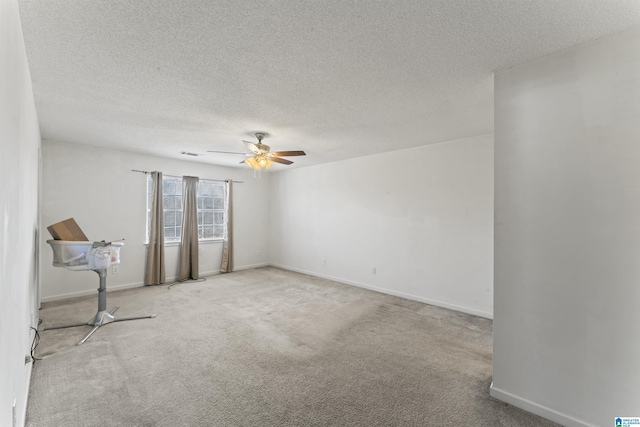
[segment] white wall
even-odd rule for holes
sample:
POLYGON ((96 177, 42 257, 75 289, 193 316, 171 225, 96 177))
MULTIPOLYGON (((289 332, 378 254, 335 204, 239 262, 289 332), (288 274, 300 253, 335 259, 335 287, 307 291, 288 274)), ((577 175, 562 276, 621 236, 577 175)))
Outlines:
POLYGON ((282 267, 490 318, 493 310, 493 137, 489 135, 275 173, 271 178, 271 263, 282 267))
MULTIPOLYGON (((234 184, 235 269, 240 269, 267 264, 267 239, 269 202, 268 193, 269 174, 262 174, 261 179, 255 179, 250 168, 230 168, 139 154, 44 140, 43 145, 43 178, 42 223, 45 227, 73 216, 90 240, 112 240, 125 239, 125 245, 121 251, 121 262, 117 276, 109 272, 107 290, 143 285, 146 250, 144 243, 146 226, 146 175, 131 170, 160 171, 167 175, 192 175, 207 179, 231 179, 245 182, 234 184)), ((52 266, 52 252, 46 240, 52 238, 44 227, 41 242, 42 247, 41 292, 43 301, 94 294, 99 277, 92 271, 74 272, 52 266)), ((221 242, 199 244, 199 266, 201 276, 219 272, 222 246, 221 242)), ((166 273, 168 282, 178 274, 179 246, 166 246, 166 273)))
POLYGON ((493 395, 568 426, 609 426, 617 416, 640 416, 640 29, 602 39, 497 74, 495 84, 496 222, 493 395))
POLYGON ((23 425, 32 364, 25 364, 25 355, 29 354, 34 333, 30 330, 30 326, 37 327, 38 314, 37 277, 38 195, 40 137, 31 84, 19 16, 17 0, 0 0, 0 213, 2 220, 0 227, 0 426, 13 426, 13 406, 15 401, 15 425, 23 425))

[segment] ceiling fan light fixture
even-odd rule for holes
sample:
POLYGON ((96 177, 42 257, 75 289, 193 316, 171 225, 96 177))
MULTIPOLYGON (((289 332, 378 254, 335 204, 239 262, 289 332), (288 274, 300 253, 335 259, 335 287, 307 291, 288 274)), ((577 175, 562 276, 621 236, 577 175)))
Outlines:
POLYGON ((247 159, 246 158, 246 163, 248 163, 250 167, 254 169, 259 170, 261 169, 261 167, 255 157, 251 157, 247 159))
POLYGON ((258 143, 254 143, 249 141, 243 141, 247 147, 251 152, 251 154, 238 153, 222 151, 209 151, 212 152, 230 154, 242 154, 249 157, 239 163, 245 163, 255 170, 259 171, 264 168, 266 169, 271 168, 274 162, 286 165, 292 164, 293 162, 281 157, 294 156, 302 156, 306 155, 304 151, 300 150, 292 151, 285 151, 271 152, 270 147, 262 142, 266 134, 262 133, 256 133, 255 135, 258 140, 258 143))

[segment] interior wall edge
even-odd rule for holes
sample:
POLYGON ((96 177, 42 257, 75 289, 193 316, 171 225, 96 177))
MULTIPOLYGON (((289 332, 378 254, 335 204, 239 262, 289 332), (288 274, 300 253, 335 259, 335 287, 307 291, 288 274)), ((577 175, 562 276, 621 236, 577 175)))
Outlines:
POLYGON ((524 399, 583 420, 562 420, 564 425, 613 425, 616 417, 637 417, 640 412, 640 365, 638 267, 640 256, 640 199, 638 195, 640 144, 640 104, 637 97, 640 92, 640 27, 603 38, 497 73, 495 83, 495 205, 493 365, 494 398, 524 399))

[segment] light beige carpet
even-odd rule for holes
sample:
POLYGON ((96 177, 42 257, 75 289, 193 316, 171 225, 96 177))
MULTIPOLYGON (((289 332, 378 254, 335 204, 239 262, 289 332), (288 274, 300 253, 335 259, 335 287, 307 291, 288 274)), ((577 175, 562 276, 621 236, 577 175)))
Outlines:
MULTIPOLYGON (((27 413, 27 426, 463 426, 548 426, 557 425, 489 397, 492 365, 491 321, 313 277, 268 267, 213 276, 202 282, 183 283, 173 287, 148 287, 108 293, 108 306, 121 305, 116 317, 156 313, 158 318, 114 323, 100 328, 83 346, 74 345, 91 327, 43 331, 36 354, 43 359, 34 364, 27 413)), ((44 326, 89 319, 97 310, 97 296, 44 304, 40 314, 44 326)), ((87 275, 88 288, 98 279, 94 272, 71 273, 87 275)))

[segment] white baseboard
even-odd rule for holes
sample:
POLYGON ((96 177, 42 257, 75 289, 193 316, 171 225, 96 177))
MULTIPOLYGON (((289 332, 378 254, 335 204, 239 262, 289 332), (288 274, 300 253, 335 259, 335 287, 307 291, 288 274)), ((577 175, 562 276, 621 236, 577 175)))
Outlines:
MULTIPOLYGON (((350 280, 301 269, 285 265, 267 262, 234 267, 234 271, 238 271, 269 266, 273 266, 279 268, 326 279, 346 284, 408 299, 456 311, 489 319, 493 319, 493 314, 491 313, 449 303, 401 292, 350 280)), ((81 291, 44 297, 41 298, 41 302, 48 302, 79 297, 91 295, 95 295, 96 291, 93 288, 81 291)), ((109 285, 106 292, 135 288, 145 286, 142 282, 117 285, 109 285)), ((220 274, 220 270, 216 270, 199 273, 202 277, 220 274)), ((177 280, 177 277, 166 278, 166 285, 177 280)))
MULTIPOLYGON (((220 274, 220 270, 212 270, 214 271, 200 272, 199 275, 200 277, 204 277, 209 276, 220 274)), ((178 278, 175 278, 171 280, 174 280, 178 278)))
POLYGON ((271 263, 272 266, 284 269, 330 280, 345 284, 363 288, 386 294, 392 295, 419 302, 468 314, 489 319, 493 319, 493 313, 486 312, 466 307, 418 296, 384 288, 363 283, 337 277, 335 277, 280 264, 271 263))
MULTIPOLYGON (((96 289, 92 287, 91 289, 75 292, 42 297, 40 301, 41 303, 61 300, 93 295, 96 295, 96 289)), ((108 284, 107 292, 111 292, 121 290, 146 286, 141 282, 133 283, 114 285, 108 284)), ((268 263, 258 263, 260 264, 247 265, 234 268, 235 271, 268 266, 268 263)), ((211 270, 213 271, 200 272, 198 276, 203 277, 220 274, 220 270, 211 270)), ((169 277, 165 279, 165 284, 170 284, 178 279, 177 277, 169 277)))
POLYGON ((256 268, 264 267, 272 265, 273 264, 267 263, 258 263, 256 264, 246 265, 244 266, 234 267, 233 271, 238 271, 256 268))
MULTIPOLYGON (((26 426, 26 415, 28 403, 28 397, 31 384, 33 364, 33 359, 32 362, 24 366, 28 370, 27 375, 27 386, 24 392, 21 408, 20 415, 18 418, 17 426, 26 426), (22 423, 19 421, 22 420, 22 423)), ((30 330, 30 338, 32 342, 35 337, 35 331, 30 330)))
POLYGON ((566 427, 599 427, 597 426, 586 422, 538 404, 497 388, 492 383, 490 387, 490 395, 495 398, 510 404, 514 406, 562 425, 566 427))
MULTIPOLYGON (((48 302, 67 299, 74 298, 96 294, 96 288, 91 288, 91 289, 75 292, 68 293, 49 296, 41 298, 41 302, 48 302)), ((134 283, 118 285, 108 285, 107 292, 126 289, 135 288, 144 286, 145 285, 141 282, 137 283, 134 283)))

